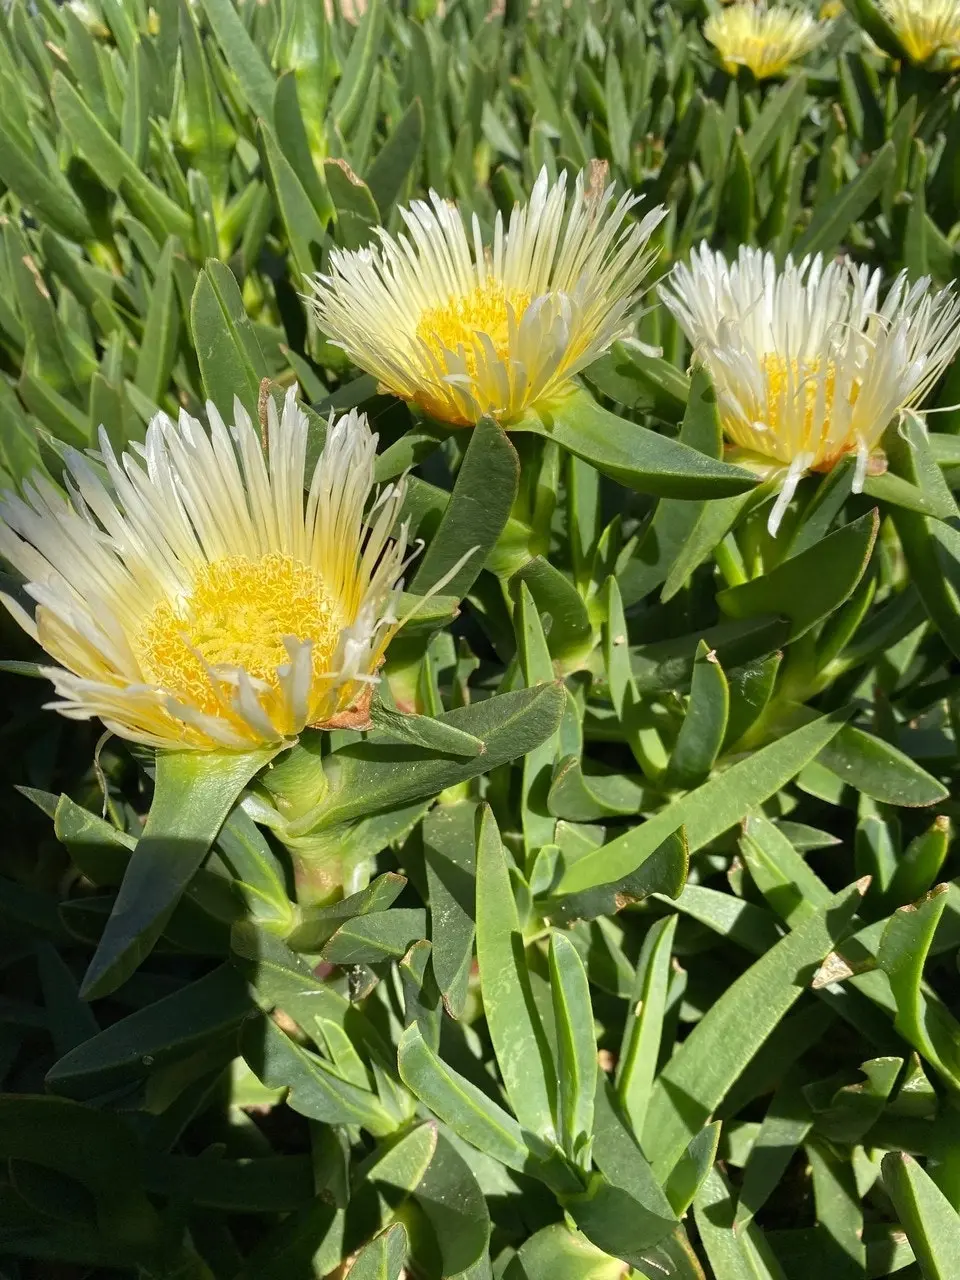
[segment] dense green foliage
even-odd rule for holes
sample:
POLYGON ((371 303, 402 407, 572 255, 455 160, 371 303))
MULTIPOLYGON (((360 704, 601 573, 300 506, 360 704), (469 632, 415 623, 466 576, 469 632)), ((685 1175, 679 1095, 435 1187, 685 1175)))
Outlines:
POLYGON ((928 401, 944 412, 889 426, 886 471, 852 494, 853 459, 804 480, 776 539, 765 530, 772 490, 724 467, 716 397, 665 308, 651 305, 636 330, 663 358, 622 342, 586 372, 580 407, 563 429, 443 431, 384 394, 318 332, 299 294, 334 246, 358 248, 432 186, 489 225, 528 193, 535 177, 607 160, 613 180, 667 206, 657 275, 704 239, 725 250, 758 243, 778 255, 846 251, 867 264, 947 283, 958 272, 960 87, 945 74, 904 63, 872 0, 851 0, 807 66, 767 85, 728 76, 699 32, 710 0, 523 0, 373 3, 356 22, 311 0, 86 0, 82 6, 15 0, 0 13, 0 479, 14 487, 39 468, 59 483, 65 447, 92 448, 101 423, 117 448, 138 443, 157 409, 247 406, 300 382, 319 451, 328 410, 362 407, 380 432, 380 481, 413 467, 406 512, 427 547, 408 587, 421 596, 471 545, 482 549, 391 647, 371 734, 309 732, 265 773, 272 749, 224 768, 100 739, 100 727, 51 715, 33 646, 4 614, 0 903, 0 1276, 304 1280, 331 1275, 522 1280, 611 1280, 627 1273, 680 1280, 955 1280, 960 1274, 960 882, 952 846, 960 725, 960 376, 951 372, 928 401), (347 897, 318 905, 296 894, 290 851, 305 834, 341 863, 347 897))

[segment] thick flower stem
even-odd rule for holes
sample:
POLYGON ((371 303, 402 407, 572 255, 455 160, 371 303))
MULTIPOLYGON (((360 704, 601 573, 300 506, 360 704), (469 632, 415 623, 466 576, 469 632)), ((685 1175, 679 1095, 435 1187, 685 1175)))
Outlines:
POLYGON ((354 891, 354 886, 348 884, 353 868, 346 867, 339 841, 321 836, 301 838, 287 842, 293 868, 297 903, 301 907, 316 907, 329 905, 354 891))

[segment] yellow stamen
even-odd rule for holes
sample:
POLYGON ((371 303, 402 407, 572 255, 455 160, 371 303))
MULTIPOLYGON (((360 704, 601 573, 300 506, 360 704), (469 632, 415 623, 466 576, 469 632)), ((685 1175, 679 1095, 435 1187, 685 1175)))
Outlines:
MULTIPOLYGON (((822 455, 824 439, 815 437, 817 422, 821 422, 822 436, 827 437, 835 403, 837 372, 833 362, 828 362, 825 373, 821 379, 821 362, 817 360, 806 362, 795 359, 787 360, 780 355, 768 353, 763 358, 767 390, 767 422, 773 451, 780 445, 789 453, 795 444, 789 422, 798 404, 803 406, 802 447, 816 454, 815 469, 830 469, 843 453, 857 449, 857 441, 849 441, 829 455, 822 455), (822 418, 817 409, 821 383, 823 387, 822 418)), ((859 394, 859 382, 853 381, 847 393, 849 406, 855 405, 859 394)))
POLYGON ((456 352, 461 348, 470 376, 476 378, 477 362, 474 346, 476 334, 488 335, 498 359, 507 358, 510 350, 509 338, 511 318, 518 325, 531 300, 528 292, 507 288, 498 280, 490 280, 468 294, 454 295, 443 305, 424 311, 417 325, 417 335, 442 360, 444 349, 456 352))
POLYGON ((188 598, 159 602, 137 636, 138 657, 146 679, 207 714, 223 714, 211 683, 207 669, 242 668, 252 679, 276 690, 279 684, 277 669, 290 661, 283 637, 313 641, 312 658, 314 677, 329 673, 344 620, 336 598, 330 594, 317 570, 284 554, 270 552, 256 561, 237 555, 210 562, 199 570, 188 598))

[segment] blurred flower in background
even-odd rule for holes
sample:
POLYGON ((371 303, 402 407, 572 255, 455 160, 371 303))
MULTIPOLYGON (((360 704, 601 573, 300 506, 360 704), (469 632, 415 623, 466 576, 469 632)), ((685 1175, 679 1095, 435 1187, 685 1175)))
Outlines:
POLYGON ((545 169, 539 174, 528 205, 515 207, 506 226, 497 214, 492 245, 485 245, 475 216, 469 232, 456 205, 436 196, 401 211, 408 233, 394 237, 378 229, 380 246, 352 252, 333 250, 328 274, 315 277, 313 299, 319 326, 361 368, 376 376, 383 387, 437 420, 467 426, 487 414, 510 420, 536 402, 562 393, 574 376, 628 329, 627 319, 657 252, 648 242, 666 212, 657 206, 637 222, 629 216, 641 199, 628 193, 612 204, 614 187, 605 183, 605 166, 596 164, 587 186, 579 174, 569 201, 564 174, 550 187, 545 169))
POLYGON ((845 260, 825 264, 819 255, 778 269, 773 255, 743 246, 732 263, 704 244, 692 253, 690 265, 678 264, 659 293, 692 343, 694 360, 705 364, 715 382, 724 432, 748 462, 787 469, 784 486, 769 520, 774 533, 801 477, 810 470, 827 471, 848 454, 856 456, 855 491, 861 490, 869 462, 889 422, 919 403, 960 348, 960 301, 951 286, 933 294, 928 277, 911 285, 901 272, 880 303, 881 273, 845 260))
POLYGON ((960 64, 960 0, 878 0, 878 7, 893 30, 907 57, 915 63, 922 64, 938 59, 950 70, 960 64))
POLYGON ((703 28, 705 38, 716 47, 727 70, 734 75, 741 66, 748 68, 758 80, 781 75, 792 64, 814 49, 822 40, 826 27, 805 11, 776 5, 770 8, 749 0, 741 0, 729 8, 708 18, 703 28))

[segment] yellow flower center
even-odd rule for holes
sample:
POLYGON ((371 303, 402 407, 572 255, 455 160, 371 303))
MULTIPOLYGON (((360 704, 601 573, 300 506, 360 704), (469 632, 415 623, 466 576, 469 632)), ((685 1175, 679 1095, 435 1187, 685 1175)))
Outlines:
POLYGON ((283 638, 313 642, 312 661, 315 676, 328 672, 345 621, 339 601, 330 594, 317 570, 286 555, 272 552, 256 560, 237 555, 213 561, 198 571, 189 597, 158 603, 137 637, 138 657, 147 680, 207 714, 216 714, 222 710, 209 681, 208 669, 242 668, 254 679, 276 690, 279 684, 277 669, 290 661, 283 638))
MULTIPOLYGON (((823 436, 828 432, 835 403, 837 371, 833 361, 827 363, 825 374, 821 379, 821 362, 817 360, 806 362, 795 359, 787 360, 776 354, 766 354, 763 359, 767 390, 767 424, 774 439, 780 443, 793 435, 788 426, 796 405, 803 405, 802 436, 805 448, 818 454, 816 466, 831 467, 840 455, 858 447, 855 440, 848 442, 828 457, 819 456, 823 436), (818 412, 818 400, 821 382, 823 386, 822 415, 818 412)), ((859 383, 855 381, 849 387, 848 402, 851 407, 856 404, 859 393, 859 383)))
POLYGON ((739 65, 746 65, 758 79, 774 76, 786 70, 795 56, 794 50, 784 51, 781 46, 772 42, 765 35, 749 35, 743 37, 742 43, 735 51, 731 51, 731 57, 727 64, 727 70, 735 74, 739 65))
POLYGON ((452 296, 446 303, 423 312, 417 326, 417 336, 443 361, 444 349, 457 352, 461 347, 470 377, 476 377, 477 363, 474 349, 475 335, 481 333, 488 336, 498 359, 508 356, 511 318, 518 325, 531 300, 529 293, 515 289, 506 289, 499 280, 490 280, 467 294, 452 296))

